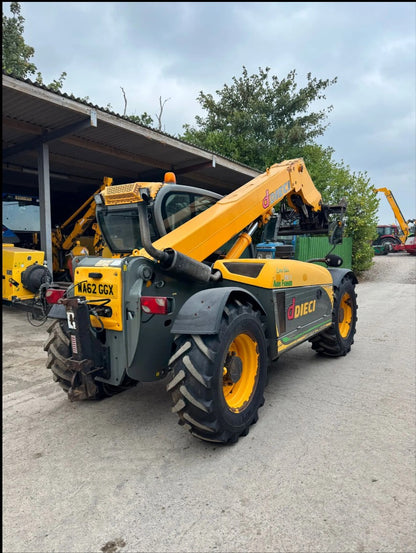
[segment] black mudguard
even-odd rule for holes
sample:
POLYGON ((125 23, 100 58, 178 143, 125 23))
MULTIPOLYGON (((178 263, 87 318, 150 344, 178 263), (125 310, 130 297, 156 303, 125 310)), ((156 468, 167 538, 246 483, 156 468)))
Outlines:
POLYGON ((358 281, 353 271, 349 269, 343 268, 329 268, 328 266, 328 270, 331 274, 333 281, 334 286, 338 287, 344 277, 348 275, 351 279, 353 283, 357 285, 358 281))
POLYGON ((192 296, 184 303, 177 316, 171 330, 172 334, 190 334, 205 335, 218 333, 224 308, 231 295, 250 301, 254 306, 258 306, 264 314, 265 311, 259 303, 258 299, 248 291, 238 287, 223 287, 203 290, 198 292, 192 296))

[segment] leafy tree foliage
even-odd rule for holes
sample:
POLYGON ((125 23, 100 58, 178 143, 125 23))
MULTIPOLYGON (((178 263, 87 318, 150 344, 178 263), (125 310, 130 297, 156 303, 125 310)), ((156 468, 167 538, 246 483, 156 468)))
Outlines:
POLYGON ((2 70, 21 78, 25 78, 29 75, 36 73, 37 68, 30 60, 34 54, 34 48, 25 44, 23 36, 25 19, 20 12, 21 10, 19 2, 11 2, 10 7, 11 17, 7 17, 3 12, 2 23, 2 70))
POLYGON ((327 80, 318 80, 307 74, 307 85, 297 91, 296 72, 292 71, 282 81, 273 75, 269 76, 270 68, 259 68, 259 74, 249 76, 246 67, 243 66, 241 78, 233 77, 231 85, 216 91, 219 99, 215 100, 211 94, 206 94, 201 91, 197 99, 207 113, 207 117, 195 116, 196 128, 185 124, 182 139, 258 169, 262 170, 277 161, 298 157, 299 148, 312 142, 325 131, 327 114, 332 110, 332 106, 314 112, 309 109, 311 102, 325 99, 324 90, 329 86, 336 83, 337 79, 327 80))
POLYGON ((146 112, 143 113, 143 114, 139 116, 135 115, 127 115, 128 119, 136 123, 143 125, 143 126, 152 127, 154 123, 153 118, 146 112))
MULTIPOLYGON (((25 19, 21 14, 21 7, 19 2, 11 2, 10 7, 11 17, 7 17, 3 12, 2 23, 2 70, 18 78, 27 78, 32 75, 36 75, 36 79, 37 84, 43 85, 43 78, 41 74, 34 63, 30 61, 35 52, 34 48, 26 44, 23 36, 25 19)), ((67 74, 63 71, 60 77, 54 80, 46 86, 54 91, 60 91, 67 74)))

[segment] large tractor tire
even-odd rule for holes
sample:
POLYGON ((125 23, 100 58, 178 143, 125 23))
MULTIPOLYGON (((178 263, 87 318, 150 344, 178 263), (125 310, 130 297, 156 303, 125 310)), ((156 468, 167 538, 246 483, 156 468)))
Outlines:
POLYGON ((63 389, 66 393, 70 388, 73 375, 73 372, 67 368, 67 361, 71 356, 71 351, 70 342, 68 334, 68 327, 66 321, 55 320, 47 330, 49 334, 49 337, 43 349, 48 352, 47 368, 51 369, 54 381, 56 381, 63 389))
POLYGON ((68 395, 69 399, 73 400, 94 399, 103 399, 114 395, 131 386, 134 383, 129 383, 124 386, 114 386, 95 380, 91 380, 87 393, 81 381, 80 375, 68 367, 68 360, 72 357, 68 326, 66 320, 55 320, 48 329, 49 337, 43 349, 48 352, 47 366, 52 372, 54 381, 57 382, 68 395))
POLYGON ((394 247, 401 244, 401 243, 400 239, 393 237, 387 237, 381 239, 381 243, 384 247, 388 254, 389 253, 394 252, 394 247))
POLYGON ((332 316, 332 325, 317 335, 310 339, 313 349, 320 354, 332 357, 344 356, 349 352, 354 341, 354 336, 356 331, 357 313, 357 300, 354 283, 348 276, 343 278, 339 286, 334 288, 334 302, 332 316))
POLYGON ((237 300, 225 306, 218 334, 212 335, 180 335, 176 341, 176 353, 170 358, 169 367, 172 371, 172 378, 166 389, 172 394, 173 406, 172 411, 177 413, 180 424, 188 425, 191 433, 201 440, 226 444, 237 442, 240 436, 248 435, 250 426, 258 421, 258 410, 264 403, 264 389, 266 384, 268 357, 264 328, 260 314, 249 305, 244 305, 237 300))

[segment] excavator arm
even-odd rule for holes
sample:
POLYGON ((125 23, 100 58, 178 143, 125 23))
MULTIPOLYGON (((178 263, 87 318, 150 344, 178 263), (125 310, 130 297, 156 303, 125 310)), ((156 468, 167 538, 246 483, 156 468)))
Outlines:
POLYGON ((80 206, 60 227, 61 232, 85 209, 86 209, 85 213, 77 220, 71 232, 63 241, 60 247, 64 250, 70 250, 73 246, 78 238, 89 228, 95 219, 95 210, 96 208, 94 200, 95 195, 105 189, 106 187, 111 186, 113 178, 108 177, 103 177, 103 185, 80 206))

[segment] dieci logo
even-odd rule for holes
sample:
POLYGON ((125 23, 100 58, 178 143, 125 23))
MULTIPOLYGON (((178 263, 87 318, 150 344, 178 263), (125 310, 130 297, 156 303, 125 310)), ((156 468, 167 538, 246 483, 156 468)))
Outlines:
POLYGON ((314 312, 316 308, 316 300, 314 300, 296 305, 294 297, 287 311, 287 319, 291 320, 314 312))
POLYGON ((264 209, 265 209, 277 202, 281 198, 290 191, 291 186, 289 181, 287 181, 278 188, 271 193, 270 194, 267 188, 265 196, 262 201, 262 205, 264 209))

